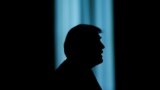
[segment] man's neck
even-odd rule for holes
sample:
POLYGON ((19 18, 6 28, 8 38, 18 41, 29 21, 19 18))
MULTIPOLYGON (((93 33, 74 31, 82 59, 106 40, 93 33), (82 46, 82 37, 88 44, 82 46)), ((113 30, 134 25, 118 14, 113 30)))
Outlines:
POLYGON ((78 67, 81 67, 83 69, 93 69, 91 68, 95 67, 87 62, 84 62, 88 60, 87 59, 77 58, 67 58, 67 59, 70 63, 74 64, 78 67))

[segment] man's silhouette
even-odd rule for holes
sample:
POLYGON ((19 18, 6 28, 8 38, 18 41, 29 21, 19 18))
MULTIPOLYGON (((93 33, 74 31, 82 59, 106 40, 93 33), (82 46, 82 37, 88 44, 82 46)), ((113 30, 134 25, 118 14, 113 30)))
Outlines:
POLYGON ((99 35, 100 32, 101 34, 101 30, 98 28, 94 26, 90 25, 81 24, 72 28, 68 33, 65 40, 64 46, 64 50, 67 58, 59 67, 56 71, 55 76, 55 84, 56 90, 101 90, 101 88, 98 83, 91 69, 96 65, 102 63, 102 55, 101 55, 103 51, 102 50, 104 47, 100 40, 101 38, 99 35))

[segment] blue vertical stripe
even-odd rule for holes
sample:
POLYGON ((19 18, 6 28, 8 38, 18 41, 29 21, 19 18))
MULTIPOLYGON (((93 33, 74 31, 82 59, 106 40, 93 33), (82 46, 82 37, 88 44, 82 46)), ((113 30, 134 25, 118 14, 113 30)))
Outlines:
POLYGON ((86 24, 90 24, 90 15, 89 4, 89 0, 81 0, 81 15, 82 19, 81 17, 81 23, 86 24))
MULTIPOLYGON (((103 0, 95 0, 95 4, 94 2, 95 6, 94 4, 95 9, 94 13, 95 15, 95 19, 94 17, 95 21, 95 25, 102 29, 102 30, 104 34, 104 29, 102 23, 105 23, 101 21, 103 21, 103 17, 102 13, 103 11, 102 10, 102 6, 101 6, 103 2, 101 1, 103 0)), ((97 78, 99 83, 103 90, 104 90, 103 84, 103 80, 107 79, 102 77, 103 75, 104 70, 103 67, 104 61, 107 59, 104 58, 105 54, 103 54, 103 63, 94 68, 95 70, 95 74, 97 78)), ((106 45, 103 41, 102 42, 105 46, 105 47, 107 46, 106 45)), ((102 51, 105 52, 106 47, 105 49, 102 51)), ((102 35, 102 41, 103 39, 104 38, 102 35)))
POLYGON ((56 10, 55 15, 56 13, 55 22, 55 31, 56 29, 55 34, 56 32, 55 36, 56 46, 55 44, 56 48, 56 55, 55 68, 57 68, 65 59, 66 58, 64 53, 63 44, 67 33, 70 28, 80 23, 80 7, 79 0, 55 0, 55 12, 56 10))
POLYGON ((112 10, 113 12, 112 7, 112 1, 110 0, 96 0, 95 3, 95 25, 99 27, 103 30, 102 37, 102 41, 105 45, 105 47, 103 55, 103 60, 104 60, 103 64, 102 64, 96 67, 98 68, 96 72, 97 78, 98 79, 101 86, 102 86, 103 90, 113 90, 115 89, 114 82, 115 84, 114 77, 114 54, 113 50, 114 52, 113 45, 113 19, 112 10))
POLYGON ((70 11, 71 9, 70 16, 70 26, 68 30, 73 27, 80 23, 81 18, 80 13, 80 9, 81 11, 80 6, 80 0, 69 0, 71 4, 71 6, 70 11))

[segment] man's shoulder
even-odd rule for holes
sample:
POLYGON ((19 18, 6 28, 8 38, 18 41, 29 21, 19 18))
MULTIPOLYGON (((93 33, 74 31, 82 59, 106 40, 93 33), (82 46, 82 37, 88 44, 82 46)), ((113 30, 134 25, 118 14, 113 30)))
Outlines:
POLYGON ((73 73, 76 68, 75 65, 71 65, 73 64, 68 61, 66 59, 63 63, 62 61, 62 65, 61 63, 60 66, 57 68, 55 73, 58 74, 66 74, 73 73))

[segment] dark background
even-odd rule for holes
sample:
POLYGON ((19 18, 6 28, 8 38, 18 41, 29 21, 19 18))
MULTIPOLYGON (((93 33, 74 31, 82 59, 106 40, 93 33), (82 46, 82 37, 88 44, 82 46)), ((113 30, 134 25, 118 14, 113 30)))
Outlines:
MULTIPOLYGON (((46 90, 54 88, 54 83, 52 83, 54 72, 54 29, 53 31, 54 24, 53 1, 49 0, 41 1, 42 0, 34 1, 30 1, 9 1, 3 2, 1 14, 1 23, 2 39, 1 43, 2 47, 1 62, 2 62, 1 79, 2 83, 5 88, 23 88, 44 89, 46 90)), ((158 60, 158 49, 159 35, 157 31, 159 30, 158 23, 159 25, 158 14, 158 5, 152 1, 148 2, 127 0, 114 0, 114 16, 115 42, 116 82, 116 90, 142 90, 146 89, 157 90, 158 86, 159 79, 158 75, 159 69, 158 60)))

